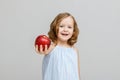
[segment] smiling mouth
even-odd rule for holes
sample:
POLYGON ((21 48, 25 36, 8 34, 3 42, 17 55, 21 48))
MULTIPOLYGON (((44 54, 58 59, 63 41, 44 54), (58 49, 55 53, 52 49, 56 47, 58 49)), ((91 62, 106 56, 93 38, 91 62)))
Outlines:
POLYGON ((61 33, 61 35, 66 36, 67 36, 69 35, 65 33, 61 33))

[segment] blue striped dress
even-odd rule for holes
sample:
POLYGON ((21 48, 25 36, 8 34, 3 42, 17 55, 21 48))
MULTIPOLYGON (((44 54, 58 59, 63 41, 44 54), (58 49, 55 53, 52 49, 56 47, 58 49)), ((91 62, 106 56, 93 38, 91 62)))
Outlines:
POLYGON ((44 56, 43 60, 42 69, 42 80, 79 80, 78 71, 78 62, 77 55, 76 51, 72 48, 71 48, 60 46, 57 45, 49 54, 44 56))

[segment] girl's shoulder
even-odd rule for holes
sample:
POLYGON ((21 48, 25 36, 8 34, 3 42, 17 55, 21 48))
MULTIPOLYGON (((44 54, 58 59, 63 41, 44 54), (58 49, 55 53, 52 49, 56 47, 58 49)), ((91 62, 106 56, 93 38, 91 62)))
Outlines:
POLYGON ((79 62, 80 54, 78 48, 75 46, 73 46, 73 48, 76 52, 77 54, 78 60, 79 62))
POLYGON ((78 55, 79 51, 77 47, 75 46, 73 46, 73 48, 78 55))

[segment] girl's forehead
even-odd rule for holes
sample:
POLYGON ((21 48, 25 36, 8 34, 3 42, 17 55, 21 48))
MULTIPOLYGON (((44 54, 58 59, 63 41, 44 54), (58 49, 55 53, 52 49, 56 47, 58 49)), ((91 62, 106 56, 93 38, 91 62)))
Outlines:
POLYGON ((61 23, 68 23, 73 24, 74 22, 73 18, 71 17, 65 17, 67 18, 63 18, 60 22, 61 23))

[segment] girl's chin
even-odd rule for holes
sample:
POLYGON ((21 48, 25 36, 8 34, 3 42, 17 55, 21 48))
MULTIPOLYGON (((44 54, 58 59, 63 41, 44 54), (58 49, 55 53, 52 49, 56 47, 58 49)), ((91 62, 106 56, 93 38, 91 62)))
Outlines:
POLYGON ((67 39, 63 39, 59 40, 59 42, 67 42, 69 40, 67 39))

